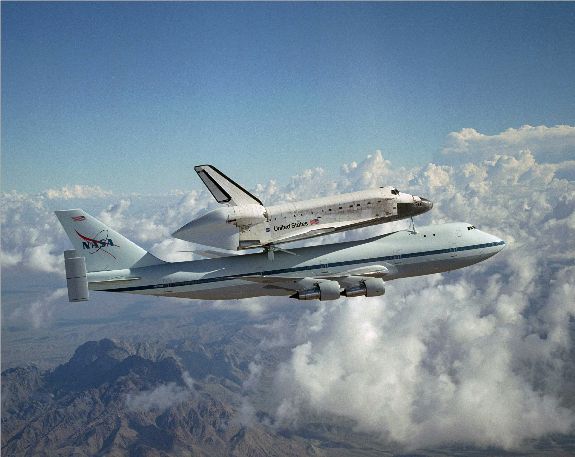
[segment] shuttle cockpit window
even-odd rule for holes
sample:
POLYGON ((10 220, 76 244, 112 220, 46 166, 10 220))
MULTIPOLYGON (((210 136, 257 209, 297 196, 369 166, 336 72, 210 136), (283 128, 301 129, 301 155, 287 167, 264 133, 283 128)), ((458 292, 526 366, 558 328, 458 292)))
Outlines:
POLYGON ((399 191, 397 188, 392 188, 391 191, 392 194, 395 195, 399 195, 400 192, 399 191))
POLYGON ((473 226, 468 226, 467 229, 468 231, 471 230, 475 229, 477 227, 473 226))

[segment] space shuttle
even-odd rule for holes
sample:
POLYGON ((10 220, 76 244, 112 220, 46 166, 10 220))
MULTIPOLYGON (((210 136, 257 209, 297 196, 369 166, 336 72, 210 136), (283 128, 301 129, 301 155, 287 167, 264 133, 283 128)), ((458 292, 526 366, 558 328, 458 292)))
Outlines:
POLYGON ((290 203, 267 206, 258 198, 211 165, 200 165, 193 168, 217 202, 223 205, 188 223, 172 234, 175 238, 207 246, 228 250, 240 250, 258 248, 273 249, 276 245, 394 221, 412 217, 424 213, 433 207, 433 203, 425 198, 401 192, 397 188, 389 186, 290 203))

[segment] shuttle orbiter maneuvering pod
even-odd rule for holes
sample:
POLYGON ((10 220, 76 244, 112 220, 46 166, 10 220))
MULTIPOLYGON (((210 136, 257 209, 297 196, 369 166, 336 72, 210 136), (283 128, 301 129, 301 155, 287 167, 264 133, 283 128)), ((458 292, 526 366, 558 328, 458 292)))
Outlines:
POLYGON ((228 250, 238 250, 262 247, 269 248, 274 245, 407 218, 426 212, 432 208, 432 202, 424 198, 400 192, 394 187, 384 187, 303 201, 270 206, 264 206, 260 200, 211 165, 201 165, 194 168, 197 173, 218 203, 228 205, 214 210, 188 223, 173 233, 174 237, 187 241, 228 250))
POLYGON ((504 248, 505 242, 466 223, 450 223, 419 228, 417 232, 402 230, 365 240, 292 249, 291 254, 279 251, 274 262, 270 262, 264 253, 171 263, 160 260, 80 209, 55 212, 75 249, 64 252, 69 301, 88 301, 89 290, 212 300, 236 299, 260 296, 287 296, 301 300, 333 300, 342 296, 379 296, 385 293, 384 281, 453 270, 480 262, 494 255, 504 248))

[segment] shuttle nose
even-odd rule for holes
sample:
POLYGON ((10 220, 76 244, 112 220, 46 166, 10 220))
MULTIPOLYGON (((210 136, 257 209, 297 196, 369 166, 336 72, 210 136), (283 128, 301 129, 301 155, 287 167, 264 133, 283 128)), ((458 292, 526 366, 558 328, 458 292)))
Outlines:
POLYGON ((420 197, 420 199, 423 205, 426 209, 426 211, 427 211, 433 208, 433 202, 423 197, 420 197))
POLYGON ((405 201, 397 203, 398 216, 401 218, 405 218, 415 216, 424 213, 428 211, 433 207, 433 203, 428 199, 416 196, 409 196, 406 198, 410 201, 405 201))

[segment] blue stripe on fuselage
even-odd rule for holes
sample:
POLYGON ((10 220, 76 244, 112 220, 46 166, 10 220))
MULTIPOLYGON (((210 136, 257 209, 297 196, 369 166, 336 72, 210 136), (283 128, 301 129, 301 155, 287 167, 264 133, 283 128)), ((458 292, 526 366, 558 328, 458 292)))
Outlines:
POLYGON ((315 270, 319 268, 330 268, 344 266, 356 265, 381 261, 395 260, 441 254, 452 252, 474 250, 506 244, 503 240, 498 242, 487 243, 461 247, 394 255, 367 259, 336 262, 318 265, 314 265, 273 270, 262 271, 223 276, 219 277, 159 284, 107 289, 98 289, 98 291, 123 292, 154 289, 170 288, 209 283, 238 279, 247 276, 270 276, 309 270, 315 270))

